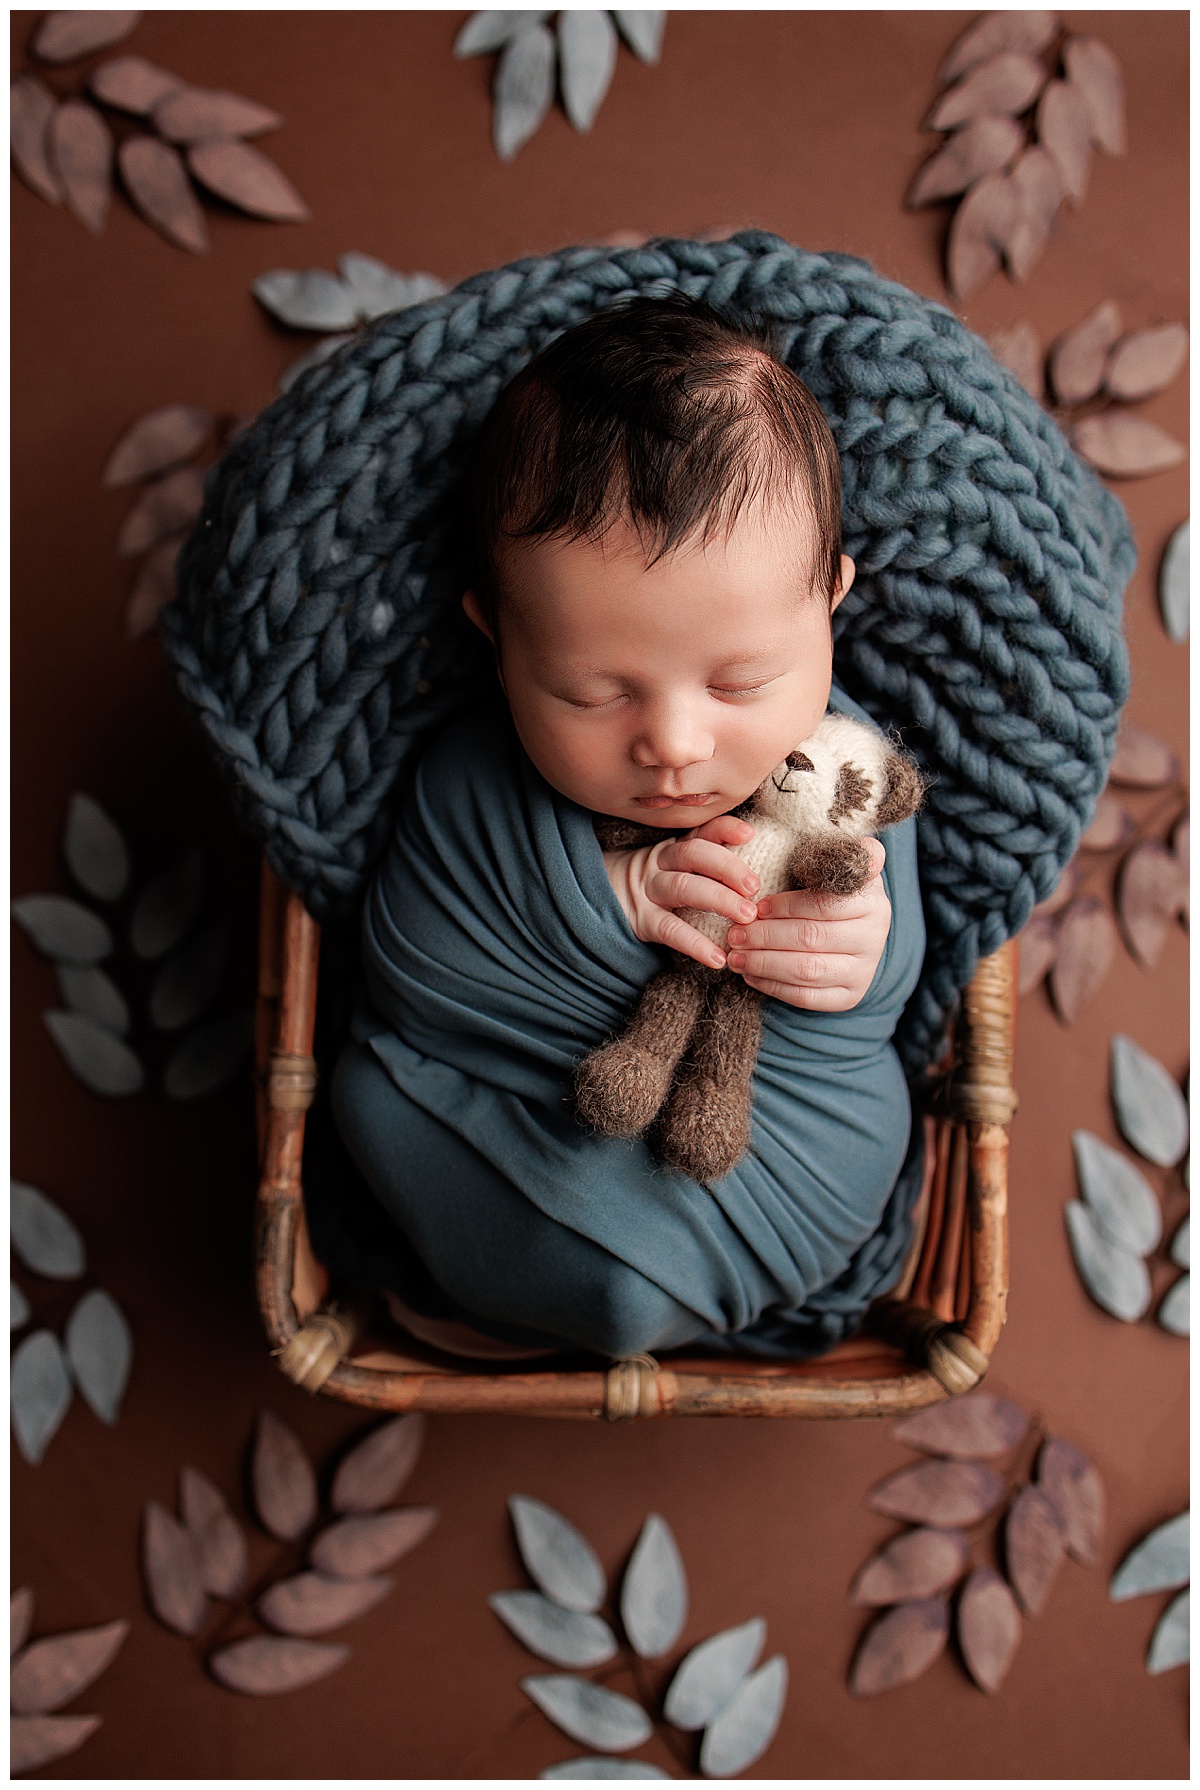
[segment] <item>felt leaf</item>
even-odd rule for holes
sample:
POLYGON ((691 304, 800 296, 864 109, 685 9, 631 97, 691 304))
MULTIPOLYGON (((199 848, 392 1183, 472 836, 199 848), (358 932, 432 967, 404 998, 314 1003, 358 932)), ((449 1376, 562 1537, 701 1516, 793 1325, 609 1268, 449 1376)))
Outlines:
POLYGON ((420 1413, 410 1413, 387 1420, 354 1444, 339 1465, 332 1482, 331 1501, 333 1510, 340 1514, 354 1514, 379 1510, 397 1496, 413 1471, 425 1437, 426 1420, 420 1413))
POLYGON ((187 1034, 169 1060, 163 1074, 163 1091, 170 1099, 189 1100, 202 1098, 214 1092, 240 1068, 250 1051, 253 1042, 254 1012, 247 1010, 205 1023, 187 1034))
POLYGON ((1019 935, 1018 995, 1025 996, 1043 981, 1054 962, 1057 951, 1057 926, 1052 915, 1034 912, 1019 935))
POLYGON ((1190 1268, 1190 1215, 1185 1215, 1178 1227, 1172 1240, 1170 1252, 1172 1261, 1184 1269, 1190 1268))
POLYGON ((279 269, 261 275, 251 282, 251 292, 265 308, 280 321, 294 328, 345 331, 356 321, 357 309, 354 290, 337 277, 321 269, 302 271, 279 269))
POLYGON ((49 128, 58 103, 49 88, 36 76, 24 72, 10 83, 10 129, 11 151, 18 173, 31 190, 50 204, 60 204, 65 195, 60 177, 50 158, 49 145, 49 128))
POLYGON ((1162 1064, 1130 1038, 1118 1032, 1111 1040, 1110 1089, 1118 1125, 1124 1137, 1144 1158, 1160 1166, 1172 1166, 1181 1159, 1187 1147, 1189 1126, 1187 1106, 1179 1087, 1162 1064))
POLYGON ((985 114, 1014 115, 1026 111, 1031 106, 1045 83, 1046 71, 1038 59, 1026 52, 1007 50, 993 55, 978 63, 937 101, 924 126, 932 130, 951 130, 985 114))
POLYGON ((959 37, 938 70, 939 84, 944 85, 957 79, 970 68, 1002 51, 1022 51, 1033 54, 1044 48, 1058 32, 1058 18, 1054 12, 1012 10, 985 13, 959 37))
POLYGON ((1016 219, 1004 245, 1004 255, 1012 278, 1019 282, 1027 277, 1046 246, 1051 226, 1066 193, 1063 177, 1055 161, 1043 147, 1034 144, 1024 150, 1014 166, 1010 176, 1017 203, 1016 219))
POLYGON ((124 618, 126 637, 131 640, 142 638, 156 629, 162 609, 175 598, 177 592, 176 571, 179 552, 185 536, 182 532, 169 537, 152 550, 142 562, 131 585, 124 618))
POLYGON ((668 1689, 663 1708, 665 1718, 682 1731, 695 1731, 705 1727, 728 1705, 758 1658, 765 1638, 766 1624, 762 1618, 755 1619, 721 1632, 691 1649, 677 1669, 668 1689))
POLYGON ((276 221, 305 221, 310 215, 309 208, 279 167, 269 158, 246 143, 235 139, 212 138, 192 143, 187 150, 187 165, 193 176, 212 192, 251 215, 276 221))
POLYGON ((186 853, 147 887, 135 903, 130 924, 130 945, 134 955, 143 960, 155 960, 177 943, 195 920, 200 908, 203 890, 203 859, 198 849, 186 853))
POLYGON ((1006 1453, 1022 1439, 1028 1428, 1028 1417, 1019 1405, 997 1394, 974 1392, 919 1411, 899 1422, 892 1432, 896 1440, 931 1453, 962 1459, 987 1460, 1006 1453))
POLYGON ((27 1639, 32 1622, 34 1609, 34 1594, 30 1588, 24 1587, 10 1593, 10 1658, 17 1653, 27 1639))
POLYGON ((279 114, 251 100, 230 92, 181 86, 163 96, 153 108, 153 122, 160 134, 173 144, 188 144, 215 138, 240 138, 254 137, 280 127, 284 121, 279 114))
POLYGON ((667 15, 664 10, 614 10, 612 15, 624 40, 639 59, 648 65, 657 65, 661 55, 661 47, 667 15))
POLYGON ((549 11, 497 10, 484 10, 473 13, 457 34, 452 53, 459 58, 488 53, 501 49, 521 28, 534 23, 542 23, 550 17, 549 11))
POLYGON ((355 339, 354 332, 332 334, 317 343, 307 352, 288 365, 277 381, 277 394, 282 395, 288 391, 303 374, 327 361, 346 343, 355 339))
POLYGON ((564 108, 572 125, 579 132, 589 132, 612 80, 616 65, 618 46, 617 34, 609 12, 602 9, 575 9, 558 12, 557 33, 561 92, 564 108))
POLYGON ((864 1632, 852 1663, 848 1688, 856 1696, 871 1696, 910 1682, 926 1671, 945 1649, 950 1629, 949 1606, 945 1597, 933 1597, 900 1604, 878 1616, 864 1632))
POLYGON ((620 1614, 625 1633, 635 1651, 643 1658, 656 1658, 672 1646, 682 1630, 688 1607, 688 1590, 683 1564, 673 1532, 663 1518, 654 1512, 646 1518, 623 1577, 620 1601, 620 1614))
POLYGON ((212 436, 217 421, 210 410, 193 405, 171 404, 145 414, 130 426, 114 448, 104 469, 103 482, 106 487, 115 488, 141 482, 175 467, 199 451, 212 436))
POLYGON ((1136 831, 1135 823, 1126 806, 1105 790, 1098 799, 1092 821, 1081 837, 1080 850, 1108 851, 1123 845, 1136 831))
POLYGON ((54 895, 31 895, 12 902, 13 915, 32 942, 42 953, 56 961, 80 965, 91 965, 110 955, 114 946, 112 936, 104 920, 74 900, 54 895))
POLYGON ((345 1663, 350 1651, 344 1644, 317 1642, 268 1636, 252 1636, 220 1649, 208 1657, 208 1666, 214 1677, 228 1688, 250 1695, 271 1695, 302 1688, 327 1676, 345 1663))
POLYGON ((315 1471, 307 1454, 292 1430, 269 1409, 259 1415, 251 1463, 251 1475, 255 1507, 264 1527, 279 1540, 294 1541, 311 1526, 317 1515, 317 1487, 315 1471))
POLYGON ((78 1750, 100 1725, 102 1717, 91 1715, 14 1717, 10 1718, 10 1772, 14 1774, 28 1772, 78 1750))
POLYGON ((998 1573, 987 1567, 978 1567, 970 1575, 960 1596, 957 1612, 957 1635, 964 1660, 972 1677, 980 1688, 991 1695, 998 1690, 1009 1670, 1021 1635, 1021 1617, 1013 1594, 998 1573))
POLYGON ((1004 1529, 1005 1560, 1008 1579, 1025 1614, 1034 1617, 1041 1612, 1062 1563, 1065 1550, 1063 1527, 1054 1504, 1037 1486, 1027 1485, 1017 1493, 1007 1512, 1004 1529))
POLYGON ((1147 1673, 1155 1675, 1190 1661, 1190 1592, 1186 1589, 1168 1605, 1153 1634, 1146 1660, 1147 1673))
POLYGON ((1050 382, 1057 398, 1062 404, 1074 404, 1088 400, 1098 393, 1103 382, 1109 351, 1121 332, 1120 311, 1112 300, 1104 300, 1076 326, 1057 339, 1051 349, 1049 359, 1050 382))
POLYGON ((1142 1173, 1128 1158, 1085 1129, 1072 1132, 1072 1142, 1081 1194, 1096 1224, 1112 1244, 1139 1255, 1146 1256, 1157 1246, 1162 1234, 1161 1210, 1153 1189, 1142 1173))
POLYGON ((10 1239, 12 1246, 26 1267, 47 1278, 61 1280, 77 1279, 86 1268, 86 1251, 79 1231, 63 1211, 41 1191, 30 1185, 14 1179, 10 1184, 10 1239))
POLYGON ((1155 1528, 1125 1556, 1109 1584, 1109 1596, 1112 1601, 1123 1601, 1138 1595, 1172 1589, 1187 1584, 1190 1577, 1190 1510, 1181 1513, 1155 1528))
POLYGON ((618 1778, 633 1779, 668 1778, 669 1774, 645 1761, 583 1756, 573 1758, 543 1769, 539 1774, 540 1779, 609 1779, 618 1778))
POLYGON ((1167 743, 1155 734, 1128 721, 1122 721, 1118 732, 1116 748, 1108 774, 1112 782, 1132 787, 1155 788, 1174 782, 1179 776, 1179 761, 1167 743))
POLYGON ((1117 910, 1124 939, 1132 955, 1147 969, 1155 967, 1173 923, 1184 907, 1187 893, 1186 879, 1173 853, 1158 841, 1146 840, 1135 847, 1122 862, 1117 885, 1117 910))
POLYGON ((1062 1524, 1066 1551, 1083 1565, 1093 1565, 1097 1559, 1104 1525, 1105 1505, 1103 1485, 1094 1463, 1076 1447, 1062 1438, 1050 1436, 1042 1444, 1037 1460, 1037 1484, 1056 1509, 1062 1524))
POLYGON ((705 1777, 731 1777, 743 1771, 766 1752, 778 1730, 786 1697, 788 1680, 787 1662, 782 1655, 777 1655, 743 1681, 730 1701, 706 1728, 700 1751, 700 1771, 705 1777))
POLYGON ((249 1560, 245 1538, 222 1493, 211 1481, 190 1466, 184 1466, 180 1473, 180 1511, 194 1550, 201 1587, 211 1595, 227 1600, 236 1598, 249 1576, 249 1560))
POLYGON ((216 920, 200 932, 162 965, 151 987, 148 1003, 150 1022, 161 1031, 174 1030, 194 1020, 216 997, 223 979, 228 953, 228 930, 222 922, 216 920))
POLYGON ((276 1582, 257 1600, 257 1614, 269 1626, 287 1635, 306 1636, 321 1635, 362 1615, 382 1601, 393 1588, 394 1582, 387 1577, 369 1576, 352 1579, 336 1579, 314 1571, 306 1571, 276 1582))
POLYGON ((128 1620, 116 1620, 100 1626, 39 1639, 28 1645, 13 1663, 10 1681, 10 1708, 15 1715, 40 1715, 56 1711, 93 1683, 110 1664, 131 1629, 128 1620))
POLYGON ((144 1507, 141 1560, 149 1602, 153 1612, 164 1625, 183 1635, 194 1635, 204 1625, 209 1613, 209 1604, 203 1588, 195 1547, 189 1533, 159 1504, 151 1499, 144 1507))
POLYGON ((116 1424, 131 1368, 133 1349, 132 1334, 128 1323, 116 1302, 103 1289, 94 1289, 84 1295, 72 1311, 64 1333, 65 1354, 76 1386, 87 1404, 99 1419, 110 1426, 116 1424))
POLYGON ((1021 128, 1010 118, 985 114, 951 135, 939 150, 921 166, 910 188, 905 203, 913 209, 963 192, 982 176, 1007 167, 1022 146, 1024 138, 1021 128))
POLYGON ((1166 387, 1180 371, 1188 353, 1188 332, 1186 326, 1176 321, 1131 332, 1119 340, 1109 356, 1104 379, 1105 388, 1112 397, 1126 401, 1136 401, 1150 396, 1166 387))
POLYGON ((1065 1023, 1072 1024, 1095 995, 1108 975, 1115 953, 1117 935, 1115 923, 1104 904, 1095 896, 1081 896, 1071 902, 1060 920, 1056 937, 1056 957, 1049 973, 1049 984, 1055 1007, 1065 1023))
POLYGON ((202 469, 192 466, 182 466, 147 485, 126 516, 117 537, 116 549, 119 556, 128 557, 146 552, 167 538, 188 529, 199 515, 203 504, 205 475, 202 469))
POLYGON ((604 1572, 598 1557, 581 1533, 565 1518, 543 1502, 524 1495, 512 1495, 507 1501, 521 1558, 534 1583, 548 1597, 566 1609, 594 1613, 604 1600, 606 1586, 604 1572))
POLYGON ((1099 1227, 1089 1210, 1081 1201, 1069 1201, 1063 1208, 1070 1244, 1080 1278, 1093 1300, 1112 1315, 1126 1322, 1135 1322, 1149 1307, 1151 1296, 1149 1275, 1140 1256, 1112 1243, 1099 1227))
POLYGON ((1174 1334, 1186 1337, 1190 1335, 1190 1275, 1185 1273, 1171 1286, 1159 1305, 1157 1319, 1160 1326, 1174 1334))
POLYGON ((91 1091, 110 1097, 128 1097, 140 1091, 145 1083, 144 1071, 138 1057, 122 1039, 81 1014, 64 1010, 45 1010, 42 1017, 53 1039, 71 1072, 91 1091))
POLYGON ((1071 438, 1076 449, 1096 470, 1109 477, 1141 477, 1164 471, 1181 463, 1186 457, 1185 447, 1156 425, 1142 417, 1116 410, 1107 410, 1082 419, 1074 427, 1071 438))
POLYGON ((29 1320, 32 1314, 31 1307, 20 1286, 10 1278, 10 1332, 23 1327, 29 1320))
POLYGON ((508 163, 536 131, 547 114, 554 96, 556 53, 555 37, 543 23, 525 25, 505 45, 497 65, 493 83, 493 145, 501 160, 508 163))
POLYGON ((309 1563, 322 1572, 344 1578, 358 1578, 379 1571, 393 1564, 413 1549, 431 1532, 439 1513, 432 1509, 411 1508, 343 1517, 320 1533, 309 1551, 309 1563))
POLYGON ((904 1531, 864 1563, 851 1587, 851 1600, 858 1605, 880 1606, 926 1598, 947 1589, 961 1577, 966 1566, 969 1550, 969 1539, 959 1530, 919 1527, 904 1531))
POLYGON ((607 1752, 627 1751, 649 1739, 653 1731, 650 1719, 640 1705, 628 1697, 574 1676, 564 1675, 526 1676, 520 1680, 521 1688, 552 1722, 574 1740, 607 1752))
POLYGON ((63 846, 67 866, 77 882, 90 894, 103 901, 117 901, 123 893, 129 878, 129 856, 124 840, 119 830, 100 804, 86 794, 76 792, 69 798, 63 846))
POLYGON ((867 1500, 870 1509, 903 1520, 945 1528, 976 1523, 999 1503, 1005 1492, 1004 1478, 992 1467, 979 1462, 931 1460, 898 1470, 873 1489, 867 1500))
POLYGON ((607 1623, 598 1615, 564 1609, 536 1591, 515 1590, 495 1593, 488 1597, 489 1606, 511 1632, 535 1655, 557 1665, 571 1667, 589 1667, 603 1663, 615 1656, 618 1650, 616 1639, 607 1623))
POLYGON ((142 17, 141 11, 58 11, 45 14, 30 43, 31 51, 42 60, 57 64, 73 61, 120 40, 133 30, 142 17))
POLYGON ((1018 220, 1018 198, 1010 176, 1000 172, 985 175, 975 182, 954 212, 947 241, 947 278, 952 292, 961 302, 970 297, 1000 268, 1002 255, 1018 220))
POLYGON ((44 1329, 33 1332, 21 1343, 12 1357, 10 1377, 10 1409, 12 1424, 21 1454, 32 1465, 39 1464, 66 1414, 72 1400, 72 1387, 58 1338, 50 1331, 44 1329))
POLYGON ((1036 134, 1041 145, 1054 160, 1062 177, 1067 195, 1078 203, 1086 196, 1092 151, 1090 117, 1084 100, 1078 88, 1068 81, 1052 80, 1045 87, 1039 99, 1036 116, 1036 134))
POLYGON ((352 294, 356 316, 365 322, 401 309, 412 307, 448 291, 445 281, 425 272, 399 273, 371 257, 350 251, 338 257, 339 277, 352 294))
POLYGON ((1190 629, 1190 520, 1186 520, 1175 529, 1168 542, 1159 571, 1159 600, 1164 626, 1169 637, 1175 641, 1187 640, 1190 629))
POLYGON ((71 99, 57 107, 49 126, 50 155, 69 211, 95 235, 103 231, 112 192, 113 139, 109 128, 95 108, 85 102, 71 99))
POLYGON ((1124 156, 1126 146, 1124 80, 1120 65, 1110 49, 1094 37, 1067 36, 1063 46, 1063 62, 1069 81, 1079 90, 1088 113, 1093 143, 1115 156, 1124 156))
POLYGON ((1023 320, 988 337, 988 343, 995 358, 1012 372, 1022 386, 1031 396, 1040 401, 1044 397, 1043 364, 1043 352, 1039 338, 1031 325, 1023 320))
POLYGON ((170 242, 193 253, 206 253, 209 245, 203 213, 191 187, 183 161, 176 150, 158 139, 143 135, 126 139, 118 148, 117 159, 122 179, 131 200, 144 219, 170 242))
POLYGON ((88 85, 93 95, 105 103, 135 115, 148 116, 160 100, 183 85, 181 78, 136 55, 126 55, 109 60, 94 68, 88 78, 88 85))

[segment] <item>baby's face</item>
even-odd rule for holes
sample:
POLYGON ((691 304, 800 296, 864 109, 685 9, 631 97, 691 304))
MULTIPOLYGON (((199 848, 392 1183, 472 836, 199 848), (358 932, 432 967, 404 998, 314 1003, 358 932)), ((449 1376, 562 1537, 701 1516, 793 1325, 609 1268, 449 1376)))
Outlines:
MULTIPOLYGON (((726 536, 667 555, 649 569, 632 524, 616 523, 601 543, 518 542, 505 559, 505 599, 499 626, 499 672, 519 737, 530 759, 554 789, 590 810, 665 828, 692 828, 739 805, 816 726, 826 709, 831 680, 832 644, 827 596, 808 583, 815 560, 807 520, 765 524, 758 510, 746 510, 726 536)), ((468 591, 463 606, 477 625, 485 626, 476 597, 468 591)), ((853 579, 853 562, 843 556, 841 598, 853 579)))

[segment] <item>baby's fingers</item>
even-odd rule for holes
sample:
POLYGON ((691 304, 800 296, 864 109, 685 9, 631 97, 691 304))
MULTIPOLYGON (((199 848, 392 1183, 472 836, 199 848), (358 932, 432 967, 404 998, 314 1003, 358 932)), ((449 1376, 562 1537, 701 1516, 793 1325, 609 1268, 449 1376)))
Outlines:
POLYGON ((717 914, 730 921, 747 923, 754 920, 756 910, 755 903, 708 875, 692 874, 684 871, 659 869, 646 879, 646 894, 654 904, 664 909, 693 908, 717 914))
POLYGON ((726 953, 676 913, 660 909, 661 917, 654 924, 652 941, 691 958, 709 968, 720 969, 725 966, 726 953))
POLYGON ((709 840, 719 844, 734 846, 747 844, 754 836, 753 824, 727 813, 716 817, 691 831, 686 838, 709 840))
POLYGON ((818 1012, 846 1012, 855 1005, 857 998, 853 991, 845 987, 799 986, 769 978, 743 974, 743 981, 758 991, 799 1009, 818 1012))

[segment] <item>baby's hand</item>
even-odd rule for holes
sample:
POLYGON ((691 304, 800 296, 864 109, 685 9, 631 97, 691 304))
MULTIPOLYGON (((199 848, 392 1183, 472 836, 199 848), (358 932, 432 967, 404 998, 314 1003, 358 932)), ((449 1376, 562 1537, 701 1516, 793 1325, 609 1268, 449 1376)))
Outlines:
POLYGON ((758 909, 753 899, 760 880, 729 847, 749 842, 755 831, 750 823, 723 814, 679 838, 666 838, 647 847, 603 853, 608 877, 635 935, 644 942, 668 947, 717 970, 725 966, 726 953, 678 915, 675 909, 690 908, 716 913, 731 921, 754 922, 758 909))
POLYGON ((879 840, 865 840, 875 865, 872 878, 859 893, 845 898, 798 890, 774 895, 758 903, 758 917, 752 924, 731 926, 728 936, 728 968, 741 973, 749 986, 798 1008, 837 1013, 855 1007, 867 991, 883 954, 890 927, 891 907, 880 875, 887 855, 879 840))

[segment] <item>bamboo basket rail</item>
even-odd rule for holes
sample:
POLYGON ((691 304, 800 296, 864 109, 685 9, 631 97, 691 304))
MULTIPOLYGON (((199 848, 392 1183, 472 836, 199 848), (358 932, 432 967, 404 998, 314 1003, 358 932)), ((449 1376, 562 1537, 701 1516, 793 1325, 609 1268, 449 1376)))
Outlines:
POLYGON ((372 1336, 365 1307, 327 1303, 328 1276, 311 1249, 303 1204, 302 1161, 306 1115, 318 1081, 313 1054, 320 932, 298 896, 285 888, 263 860, 256 1039, 260 1180, 257 1199, 256 1270, 258 1304, 273 1353, 286 1376, 307 1390, 376 1410, 620 1419, 688 1415, 862 1417, 908 1412, 970 1390, 984 1375, 1005 1318, 1008 1277, 1007 1240, 1008 1129, 1016 1103, 1012 1087, 1014 979, 1012 943, 981 962, 963 997, 951 1068, 934 1082, 926 1114, 926 1172, 909 1254, 894 1292, 871 1306, 861 1333, 813 1362, 782 1362, 673 1353, 661 1362, 644 1355, 602 1367, 586 1357, 556 1370, 468 1365, 395 1330, 372 1336))

